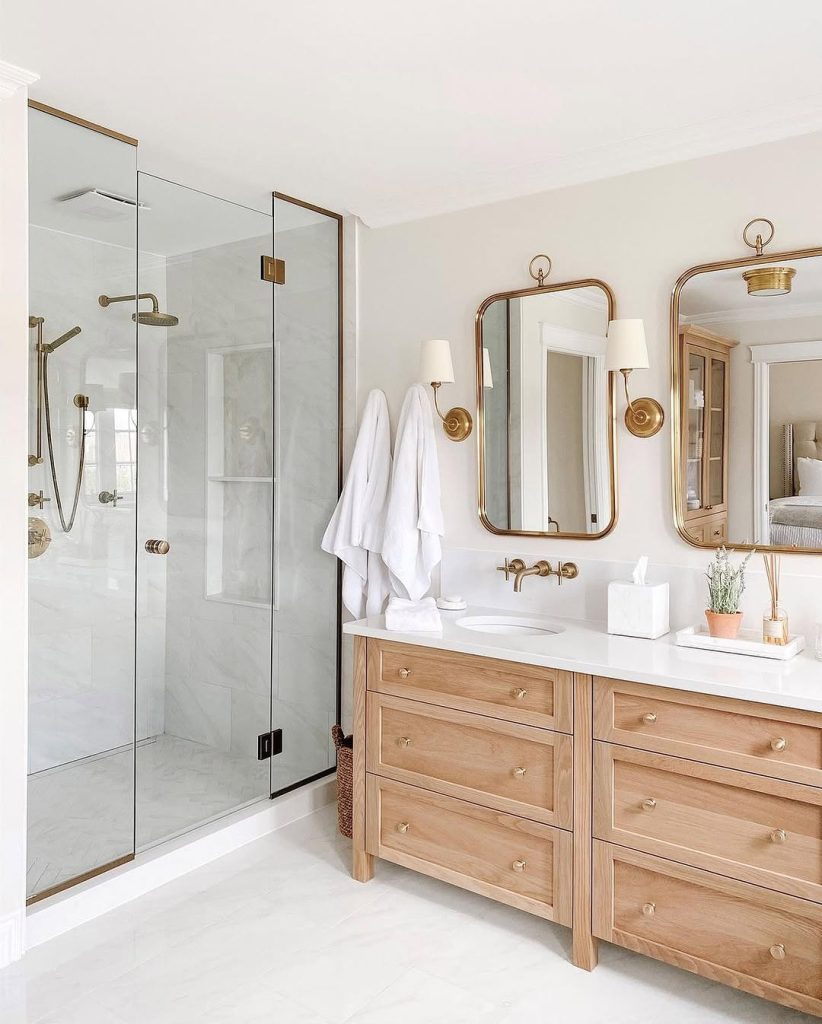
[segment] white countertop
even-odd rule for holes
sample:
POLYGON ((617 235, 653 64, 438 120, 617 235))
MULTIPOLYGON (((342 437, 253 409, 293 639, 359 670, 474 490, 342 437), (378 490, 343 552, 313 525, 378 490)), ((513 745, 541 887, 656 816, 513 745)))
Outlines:
MULTIPOLYGON (((479 632, 456 625, 461 617, 477 615, 513 616, 511 612, 470 606, 466 611, 442 612, 442 633, 387 631, 383 615, 344 624, 344 633, 566 670, 799 709, 822 712, 822 664, 807 650, 787 662, 676 647, 673 633, 654 641, 607 634, 604 625, 552 617, 543 621, 563 628, 557 635, 521 636, 479 632)), ((513 617, 543 618, 526 613, 513 617)))

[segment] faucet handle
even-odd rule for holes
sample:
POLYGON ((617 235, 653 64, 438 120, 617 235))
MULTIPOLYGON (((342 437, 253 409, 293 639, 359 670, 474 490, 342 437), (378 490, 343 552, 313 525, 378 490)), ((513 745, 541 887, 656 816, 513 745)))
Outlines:
POLYGON ((525 568, 525 564, 523 560, 519 558, 512 559, 511 561, 506 557, 503 565, 496 567, 497 571, 504 572, 506 581, 509 581, 511 574, 515 574, 525 568))
POLYGON ((575 579, 579 574, 578 566, 572 562, 563 562, 559 561, 558 570, 557 574, 558 578, 558 584, 561 584, 563 579, 575 579))

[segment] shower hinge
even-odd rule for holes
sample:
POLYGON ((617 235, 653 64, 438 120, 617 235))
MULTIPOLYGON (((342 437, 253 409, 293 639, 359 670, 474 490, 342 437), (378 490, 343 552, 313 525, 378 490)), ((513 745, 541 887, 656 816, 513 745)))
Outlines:
POLYGON ((264 760, 281 753, 283 748, 282 741, 282 729, 277 729, 270 732, 259 735, 257 742, 257 760, 264 760))
POLYGON ((263 281, 281 285, 285 284, 285 261, 269 256, 263 255, 261 258, 261 278, 263 281))

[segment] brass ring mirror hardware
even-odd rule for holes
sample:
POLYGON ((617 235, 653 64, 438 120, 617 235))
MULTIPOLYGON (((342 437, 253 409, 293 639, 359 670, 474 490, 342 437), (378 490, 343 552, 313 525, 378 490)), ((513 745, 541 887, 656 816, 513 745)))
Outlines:
POLYGON ((409 831, 410 827, 410 823, 406 822, 401 822, 397 824, 396 829, 398 833, 405 834, 409 831))
POLYGON ((513 861, 512 867, 514 871, 521 873, 525 871, 527 867, 527 861, 523 859, 513 861))
POLYGON ((512 773, 515 777, 522 778, 526 775, 527 769, 526 767, 518 766, 513 768, 512 773))
POLYGON ((652 712, 645 712, 641 717, 641 721, 645 724, 654 724, 657 720, 657 715, 652 712))
POLYGON ((766 218, 754 218, 747 224, 743 230, 743 240, 745 244, 754 249, 757 255, 762 255, 765 247, 773 240, 775 233, 775 228, 773 222, 766 218), (767 238, 763 239, 761 233, 757 233, 753 243, 748 236, 748 232, 754 224, 763 224, 767 225, 770 231, 767 238))
POLYGON ((786 750, 787 746, 787 742, 785 738, 781 737, 777 737, 772 740, 770 744, 771 749, 775 752, 782 752, 786 750))
POLYGON ((28 558, 37 558, 44 554, 50 544, 52 539, 50 530, 48 525, 42 518, 36 517, 29 517, 28 522, 28 558))
POLYGON ((770 946, 769 952, 772 958, 776 960, 784 960, 786 956, 786 949, 784 943, 780 943, 770 946))
POLYGON ((411 670, 403 667, 399 669, 398 673, 401 678, 406 679, 410 676, 411 670))
POLYGON ((545 278, 550 275, 552 268, 552 262, 550 257, 546 254, 538 254, 529 261, 528 271, 530 276, 538 282, 538 287, 543 287, 545 278), (547 269, 538 266, 535 273, 534 264, 540 260, 544 260, 547 264, 547 269))
POLYGON ((641 909, 644 916, 649 917, 653 917, 655 913, 656 907, 654 902, 647 902, 643 904, 641 909))
POLYGON ((771 842, 779 844, 785 843, 788 838, 787 832, 781 828, 773 830, 770 834, 770 838, 771 842))
POLYGON ((657 805, 656 799, 652 798, 647 798, 642 801, 641 805, 642 809, 650 811, 655 809, 657 805))
POLYGON ((160 555, 166 555, 170 549, 170 545, 168 541, 159 539, 151 539, 146 541, 145 546, 146 553, 160 555))
POLYGON ((402 736, 397 739, 397 745, 403 748, 407 748, 412 745, 412 741, 410 737, 402 736))
POLYGON ((527 690, 519 687, 512 688, 511 695, 515 700, 523 700, 527 695, 527 690))

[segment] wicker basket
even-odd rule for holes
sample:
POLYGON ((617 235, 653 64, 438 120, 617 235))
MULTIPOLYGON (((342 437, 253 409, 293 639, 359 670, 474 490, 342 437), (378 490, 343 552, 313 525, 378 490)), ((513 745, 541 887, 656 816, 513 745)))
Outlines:
POLYGON ((335 725, 332 729, 332 736, 337 752, 338 825, 340 833, 348 838, 352 838, 353 792, 353 736, 346 737, 341 726, 335 725))

